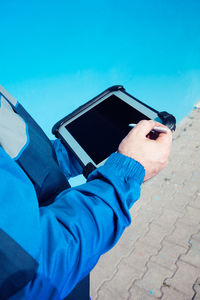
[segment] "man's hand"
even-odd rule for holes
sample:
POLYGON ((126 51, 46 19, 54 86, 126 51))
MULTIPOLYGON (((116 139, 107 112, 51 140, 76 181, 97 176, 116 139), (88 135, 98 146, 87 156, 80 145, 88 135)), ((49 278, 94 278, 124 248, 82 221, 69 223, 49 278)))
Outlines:
POLYGON ((151 120, 149 121, 143 120, 138 123, 136 127, 131 130, 127 136, 123 139, 118 148, 118 152, 134 159, 144 166, 145 170, 145 176, 144 181, 145 181, 158 174, 168 163, 168 159, 170 152, 172 141, 172 132, 168 129, 168 133, 160 133, 157 139, 153 140, 149 139, 148 134, 152 129, 156 126, 167 128, 166 126, 157 122, 151 120))

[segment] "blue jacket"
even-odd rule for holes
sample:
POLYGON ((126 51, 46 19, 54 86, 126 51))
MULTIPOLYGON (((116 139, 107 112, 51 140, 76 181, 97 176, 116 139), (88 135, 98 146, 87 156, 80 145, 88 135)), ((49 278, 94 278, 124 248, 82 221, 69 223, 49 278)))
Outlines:
MULTIPOLYGON (((0 273, 0 299, 6 299, 6 289, 9 281, 16 282, 22 275, 28 284, 8 299, 13 300, 62 299, 67 296, 76 284, 89 273, 96 264, 100 256, 115 245, 125 229, 132 221, 128 210, 140 196, 140 186, 144 178, 144 168, 137 162, 130 158, 118 153, 112 154, 104 165, 90 174, 87 183, 79 186, 67 189, 60 193, 52 204, 39 208, 36 193, 32 183, 28 177, 15 161, 0 146, 0 177, 1 187, 0 206, 0 262, 1 266, 0 273), (4 264, 8 265, 10 261, 15 261, 18 271, 15 275, 7 270, 4 275, 4 264), (8 250, 6 256, 1 247, 6 243, 8 250), (35 270, 34 276, 29 276, 30 270, 35 270), (14 244, 16 252, 12 251, 14 244)), ((67 179, 80 173, 80 167, 71 154, 67 152, 58 140, 53 143, 59 164, 67 179)))

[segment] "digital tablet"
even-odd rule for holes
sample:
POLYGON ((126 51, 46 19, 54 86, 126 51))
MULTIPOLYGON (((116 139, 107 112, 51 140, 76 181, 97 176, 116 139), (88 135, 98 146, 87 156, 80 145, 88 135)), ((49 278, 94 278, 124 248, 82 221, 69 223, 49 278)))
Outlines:
POLYGON ((168 126, 171 130, 175 130, 175 125, 176 121, 174 117, 166 112, 159 112, 135 98, 126 92, 123 86, 113 86, 108 89, 79 108, 55 124, 51 132, 61 139, 62 143, 73 151, 83 167, 89 166, 93 168, 101 166, 109 156, 111 153, 116 152, 120 143, 130 130, 129 123, 137 123, 141 120, 155 120, 168 126))

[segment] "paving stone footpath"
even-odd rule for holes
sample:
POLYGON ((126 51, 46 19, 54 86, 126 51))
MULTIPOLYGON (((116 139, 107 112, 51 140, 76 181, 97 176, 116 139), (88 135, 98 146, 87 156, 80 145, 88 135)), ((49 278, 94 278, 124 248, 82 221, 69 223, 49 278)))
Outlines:
POLYGON ((200 131, 200 103, 198 103, 193 110, 179 125, 173 137, 173 144, 169 164, 158 176, 143 184, 140 198, 131 209, 132 223, 127 229, 118 244, 109 252, 101 257, 99 262, 91 274, 91 300, 149 300, 153 299, 172 300, 200 300, 200 131))

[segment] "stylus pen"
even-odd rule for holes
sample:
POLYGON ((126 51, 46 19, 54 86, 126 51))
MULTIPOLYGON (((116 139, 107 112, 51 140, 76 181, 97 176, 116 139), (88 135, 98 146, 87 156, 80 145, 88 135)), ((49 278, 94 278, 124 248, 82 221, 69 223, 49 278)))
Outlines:
MULTIPOLYGON (((155 131, 161 133, 166 133, 170 130, 169 129, 161 127, 158 127, 156 126, 152 129, 155 131)), ((134 127, 138 124, 129 124, 128 126, 133 128, 134 127)))

